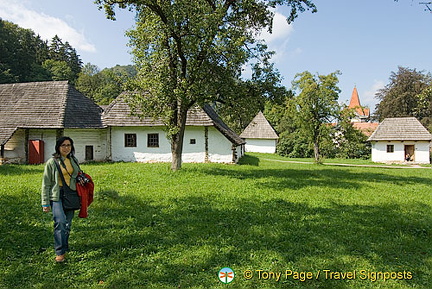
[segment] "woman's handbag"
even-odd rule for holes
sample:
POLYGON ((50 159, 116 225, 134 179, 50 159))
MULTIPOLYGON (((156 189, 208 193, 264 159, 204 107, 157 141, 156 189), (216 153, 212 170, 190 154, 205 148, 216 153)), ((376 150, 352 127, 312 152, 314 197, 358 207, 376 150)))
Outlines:
POLYGON ((62 203, 64 210, 79 210, 81 207, 81 201, 77 191, 72 190, 66 183, 63 174, 59 165, 56 160, 55 163, 59 172, 63 185, 61 189, 61 195, 62 203))
POLYGON ((67 186, 64 185, 62 189, 61 188, 62 196, 62 202, 64 210, 79 210, 81 207, 81 200, 77 192, 78 191, 74 191, 67 186))

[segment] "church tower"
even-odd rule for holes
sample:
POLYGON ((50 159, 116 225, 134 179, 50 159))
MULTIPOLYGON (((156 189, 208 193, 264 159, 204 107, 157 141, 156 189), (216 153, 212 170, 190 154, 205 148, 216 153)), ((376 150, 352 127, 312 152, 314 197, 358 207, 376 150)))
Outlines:
POLYGON ((355 122, 368 122, 370 117, 370 109, 365 107, 361 106, 359 96, 356 87, 354 87, 348 108, 353 110, 355 114, 354 118, 350 121, 355 122))

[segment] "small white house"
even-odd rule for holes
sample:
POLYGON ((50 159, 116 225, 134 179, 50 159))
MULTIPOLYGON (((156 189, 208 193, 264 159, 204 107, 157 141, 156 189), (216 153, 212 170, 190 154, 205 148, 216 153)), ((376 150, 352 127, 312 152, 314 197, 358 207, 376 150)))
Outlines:
POLYGON ((56 139, 64 135, 70 136, 74 141, 77 157, 81 160, 96 160, 101 161, 106 159, 107 144, 106 140, 107 134, 102 122, 102 109, 91 100, 82 94, 66 81, 49 81, 45 82, 16 83, 12 84, 0 84, 0 162, 23 163, 38 164, 47 161, 54 152, 56 139))
POLYGON ((277 134, 273 128, 267 120, 261 110, 254 118, 240 135, 241 138, 245 139, 246 143, 245 148, 246 152, 272 153, 276 153, 276 148, 277 142, 279 138, 277 134))
MULTIPOLYGON (((121 95, 109 105, 104 112, 103 119, 104 125, 109 128, 109 154, 108 158, 114 161, 141 162, 170 162, 172 158, 170 142, 166 136, 164 129, 163 123, 149 118, 140 118, 131 115, 131 111, 128 105, 121 95)), ((187 118, 183 146, 182 162, 207 162, 236 163, 244 153, 243 147, 244 141, 222 121, 213 109, 208 104, 201 107, 195 107, 189 110, 187 118)))
POLYGON ((372 135, 367 140, 371 142, 372 148, 372 161, 376 162, 391 163, 401 163, 405 162, 423 164, 430 164, 430 148, 432 136, 424 126, 414 117, 402 117, 400 118, 386 118, 379 125, 372 135))

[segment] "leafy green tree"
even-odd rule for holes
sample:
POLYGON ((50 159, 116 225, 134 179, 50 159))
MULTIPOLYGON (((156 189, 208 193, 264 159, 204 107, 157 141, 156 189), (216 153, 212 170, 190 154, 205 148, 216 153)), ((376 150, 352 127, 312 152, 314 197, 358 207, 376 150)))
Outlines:
POLYGON ((76 88, 85 95, 101 105, 107 105, 121 93, 125 84, 128 80, 136 75, 136 71, 132 65, 122 66, 118 65, 112 68, 107 68, 101 71, 97 66, 87 63, 83 68, 76 82, 76 88))
MULTIPOLYGON (((307 158, 314 157, 314 147, 309 135, 302 127, 302 123, 297 116, 299 107, 296 105, 297 100, 292 92, 289 91, 283 102, 277 103, 273 101, 267 101, 264 113, 266 117, 278 133, 279 137, 277 148, 277 153, 280 155, 295 158, 307 158)), ((330 158, 359 158, 368 159, 370 156, 370 146, 365 135, 354 127, 351 120, 354 115, 354 111, 344 108, 328 119, 336 121, 328 124, 327 120, 322 128, 322 140, 320 143, 320 152, 323 157, 330 158)))
POLYGON ((62 41, 56 34, 52 39, 49 46, 49 55, 51 60, 53 60, 66 63, 69 68, 68 71, 68 79, 74 85, 76 80, 77 79, 82 67, 82 62, 79 56, 74 48, 66 41, 64 44, 62 41))
POLYGON ((66 61, 62 61, 50 59, 47 59, 42 65, 43 68, 50 73, 50 75, 51 79, 56 81, 65 80, 70 80, 70 82, 73 78, 73 73, 71 69, 68 65, 66 61))
POLYGON ((41 56, 40 49, 44 44, 40 37, 36 37, 33 31, 21 28, 17 25, 0 19, 0 79, 1 83, 15 82, 32 81, 33 69, 36 67, 35 64, 42 64, 37 62, 41 56))
POLYGON ((115 19, 114 9, 116 4, 121 8, 135 8, 137 12, 136 28, 128 33, 138 69, 138 77, 129 85, 130 91, 140 91, 129 98, 129 104, 135 112, 139 109, 145 115, 160 119, 165 123, 171 143, 172 159, 172 170, 181 169, 181 158, 187 112, 193 105, 216 101, 222 96, 226 99, 236 99, 235 94, 238 90, 233 90, 241 76, 242 67, 252 59, 268 59, 269 55, 265 45, 255 40, 256 32, 266 28, 271 31, 274 14, 271 9, 278 5, 286 5, 292 8, 288 21, 293 21, 299 12, 308 9, 317 10, 310 0, 284 0, 268 1, 246 0, 237 1, 229 0, 199 0, 195 1, 185 0, 164 1, 144 0, 95 0, 100 8, 104 8, 108 17, 115 19))
POLYGON ((367 136, 359 130, 354 127, 351 121, 354 115, 354 109, 349 109, 346 107, 341 110, 338 118, 338 122, 333 127, 333 136, 332 141, 327 148, 329 150, 324 154, 328 157, 332 157, 349 159, 360 158, 365 159, 369 159, 371 151, 370 143, 367 142, 367 136))
POLYGON ((54 37, 50 45, 47 40, 43 40, 30 29, 24 29, 13 23, 0 19, 0 83, 25 82, 67 79, 73 84, 76 79, 82 65, 81 61, 75 50, 67 42, 63 44, 61 40, 58 36, 54 37), (67 68, 63 66, 66 62, 67 68), (61 71, 64 67, 67 70, 61 71))
POLYGON ((92 99, 96 102, 96 95, 99 89, 102 85, 102 82, 99 76, 100 70, 96 65, 92 65, 91 63, 86 63, 83 67, 81 71, 78 76, 76 83, 76 89, 88 97, 92 99))
POLYGON ((303 135, 307 137, 307 142, 313 147, 315 162, 320 163, 322 155, 320 151, 322 146, 323 141, 331 136, 330 129, 330 124, 338 118, 340 114, 340 107, 338 103, 338 95, 340 90, 337 86, 338 80, 337 76, 340 72, 335 72, 328 75, 313 75, 307 71, 297 75, 293 82, 294 89, 300 90, 299 95, 294 98, 295 112, 294 118, 303 135))
POLYGON ((424 126, 426 126, 432 133, 432 84, 429 84, 417 97, 417 106, 415 110, 414 109, 414 114, 421 122, 424 126))
POLYGON ((430 123, 432 91, 432 79, 431 74, 404 67, 399 67, 397 72, 392 72, 389 79, 390 81, 384 88, 379 90, 376 94, 376 98, 380 101, 377 105, 374 117, 380 121, 389 117, 405 117, 412 116, 417 118, 426 124, 430 123))
POLYGON ((273 65, 269 64, 267 69, 257 68, 252 75, 251 79, 247 80, 238 80, 234 87, 230 87, 231 93, 227 93, 219 97, 214 105, 218 113, 228 126, 240 134, 244 129, 256 115, 260 111, 264 111, 267 102, 276 103, 283 103, 283 99, 289 94, 285 87, 280 85, 281 79, 279 72, 273 69, 273 65), (233 94, 234 90, 237 93, 233 94))

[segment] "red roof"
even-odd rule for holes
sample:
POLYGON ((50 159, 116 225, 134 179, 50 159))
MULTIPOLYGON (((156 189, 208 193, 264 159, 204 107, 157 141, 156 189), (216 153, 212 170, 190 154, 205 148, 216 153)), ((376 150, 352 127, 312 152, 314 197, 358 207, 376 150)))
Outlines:
POLYGON ((359 130, 364 134, 367 136, 369 136, 375 131, 379 124, 380 123, 374 123, 362 122, 364 123, 358 122, 353 122, 352 124, 354 128, 358 129, 359 130))
POLYGON ((370 115, 370 109, 368 108, 364 108, 361 106, 359 97, 357 89, 354 87, 348 108, 353 109, 355 110, 356 114, 360 116, 369 117, 370 115))

